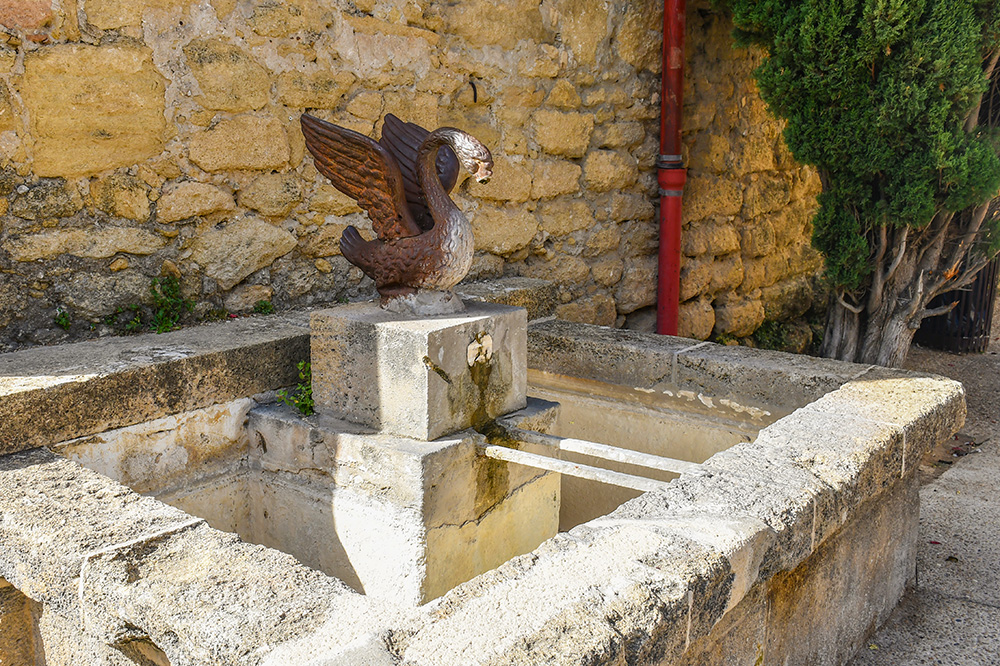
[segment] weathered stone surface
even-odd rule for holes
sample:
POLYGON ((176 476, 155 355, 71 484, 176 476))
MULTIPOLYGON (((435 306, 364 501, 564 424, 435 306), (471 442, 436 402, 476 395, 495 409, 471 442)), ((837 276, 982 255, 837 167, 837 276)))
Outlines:
POLYGON ((190 157, 193 162, 207 171, 248 170, 258 170, 278 168, 286 164, 290 155, 289 142, 283 125, 276 118, 269 116, 240 115, 220 121, 214 128, 195 134, 190 141, 190 157))
POLYGON ((745 194, 743 213, 746 218, 754 218, 759 215, 780 209, 789 202, 789 184, 784 178, 778 178, 763 176, 755 176, 750 181, 745 194))
POLYGON ((222 289, 230 289, 250 274, 268 266, 277 258, 293 250, 297 244, 294 235, 259 219, 245 218, 228 225, 224 229, 210 231, 196 238, 191 247, 191 258, 200 265, 207 275, 217 281, 222 289))
POLYGON ((769 320, 775 320, 782 321, 799 317, 809 310, 813 301, 813 291, 808 280, 804 276, 799 278, 782 282, 762 289, 761 294, 764 305, 765 317, 769 320))
POLYGON ((581 106, 582 101, 575 87, 572 83, 565 79, 559 79, 553 86, 545 100, 549 106, 562 110, 573 110, 577 109, 581 106))
POLYGON ((31 220, 71 216, 82 207, 82 199, 76 190, 62 181, 54 180, 48 180, 40 182, 15 198, 10 206, 10 213, 19 217, 31 220))
POLYGON ((685 301, 701 294, 708 292, 713 280, 713 261, 709 258, 692 258, 683 261, 680 276, 680 300, 685 301))
POLYGON ((243 50, 228 42, 221 40, 195 39, 182 48, 188 64, 197 81, 202 94, 195 99, 206 109, 238 112, 262 108, 267 103, 270 84, 267 71, 243 50))
POLYGON ((742 283, 744 278, 744 273, 742 257, 737 252, 723 257, 717 257, 715 261, 712 265, 712 277, 710 286, 710 290, 717 293, 727 291, 734 289, 742 283))
POLYGON ((476 250, 483 250, 501 255, 506 255, 528 245, 534 237, 538 229, 538 220, 534 214, 523 209, 491 208, 484 206, 470 216, 474 234, 476 250))
POLYGON ((619 259, 615 258, 611 258, 596 263, 591 266, 591 274, 595 282, 600 285, 607 287, 611 287, 618 283, 622 276, 624 267, 624 263, 619 259))
POLYGON ((662 4, 651 0, 628 3, 624 17, 618 25, 613 39, 618 53, 621 58, 638 69, 659 71, 662 34, 662 4))
POLYGON ((267 285, 241 285, 228 294, 224 301, 226 309, 231 312, 244 312, 253 311, 257 303, 261 301, 265 301, 270 302, 274 291, 272 287, 267 285))
POLYGON ((562 236, 577 231, 593 227, 597 223, 590 207, 585 201, 577 200, 556 200, 541 205, 537 210, 541 221, 540 228, 553 236, 562 236))
POLYGON ((354 95, 354 97, 347 103, 346 108, 347 111, 357 117, 374 121, 381 118, 383 105, 383 97, 377 93, 363 90, 354 95))
POLYGON ((679 304, 678 336, 703 340, 707 339, 711 335, 715 325, 715 312, 710 301, 703 299, 695 299, 679 304))
POLYGON ((557 21, 564 41, 570 48, 578 61, 585 66, 595 64, 598 48, 608 35, 608 12, 598 5, 582 0, 561 0, 553 4, 559 13, 557 21))
POLYGON ((606 226, 598 227, 595 232, 587 239, 584 251, 583 253, 585 257, 596 257, 617 249, 620 245, 622 236, 620 227, 616 224, 611 224, 606 226))
POLYGON ((277 86, 279 100, 287 106, 298 108, 334 108, 350 89, 357 78, 349 72, 341 71, 334 74, 324 71, 309 74, 293 71, 284 73, 278 77, 277 86))
POLYGON ((42 0, 21 0, 16 3, 9 3, 0 8, 0 25, 15 31, 22 31, 29 41, 42 42, 48 40, 48 30, 56 17, 50 4, 42 0))
POLYGON ((230 211, 236 208, 231 194, 213 185, 191 181, 186 181, 179 184, 162 195, 156 204, 156 218, 159 223, 169 223, 222 211, 230 211))
POLYGON ((621 227, 621 235, 620 251, 623 257, 631 257, 647 255, 656 252, 659 244, 658 225, 651 222, 641 221, 625 222, 621 227))
POLYGON ((150 49, 111 45, 98 47, 66 44, 31 52, 25 57, 25 72, 18 87, 30 116, 30 131, 34 141, 32 170, 39 176, 74 176, 90 174, 143 161, 160 153, 164 146, 166 127, 164 112, 164 79, 154 66, 150 49))
POLYGON ((583 170, 580 166, 570 161, 544 160, 534 162, 534 170, 530 198, 537 199, 558 196, 564 194, 578 193, 580 189, 579 180, 583 170))
POLYGON ((34 635, 28 599, 4 579, 0 579, 0 656, 12 664, 21 663, 27 664, 35 662, 34 635))
POLYGON ((692 173, 688 177, 685 189, 683 215, 685 222, 694 222, 705 218, 710 215, 735 215, 739 213, 743 205, 743 193, 738 182, 733 181, 702 174, 692 173))
POLYGON ((619 312, 626 314, 640 308, 656 304, 657 276, 658 269, 656 257, 640 257, 625 260, 623 274, 615 293, 615 299, 617 303, 619 312))
POLYGON ((621 222, 633 220, 651 220, 656 216, 653 201, 650 197, 639 195, 616 192, 603 195, 598 199, 596 207, 598 214, 598 219, 607 219, 617 222, 621 222))
POLYGON ((587 298, 570 303, 557 306, 555 314, 559 318, 567 321, 606 326, 614 326, 617 317, 617 313, 614 299, 606 294, 596 294, 587 298))
POLYGON ((764 320, 765 314, 763 304, 759 299, 749 299, 743 300, 732 298, 725 304, 715 306, 716 319, 715 326, 716 333, 730 335, 738 337, 748 336, 756 330, 764 320))
POLYGON ((308 30, 323 31, 333 23, 333 15, 317 3, 306 0, 253 0, 247 21, 252 30, 258 34, 269 37, 282 37, 295 33, 308 30))
POLYGON ((741 228, 741 246, 743 254, 750 257, 757 257, 767 255, 775 250, 775 231, 769 219, 761 217, 741 228))
POLYGON ((266 216, 273 217, 286 216, 303 197, 302 178, 296 174, 266 174, 256 179, 247 187, 239 191, 238 197, 240 205, 257 211, 266 216))
POLYGON ((10 94, 5 83, 0 88, 0 132, 16 131, 19 124, 19 120, 15 114, 11 102, 10 94))
POLYGON ((266 469, 283 472, 282 476, 266 474, 261 496, 252 500, 275 518, 243 529, 247 541, 281 544, 305 564, 348 581, 370 598, 385 598, 403 606, 416 606, 538 544, 557 530, 558 479, 529 469, 504 466, 474 454, 481 438, 471 430, 425 443, 406 438, 345 432, 344 422, 326 419, 316 426, 280 407, 266 406, 250 412, 249 437, 263 445, 254 452, 266 469), (513 536, 509 526, 514 514, 526 517, 534 526, 513 536), (284 481, 308 465, 315 469, 309 480, 284 481), (492 478, 488 491, 477 481, 487 474, 492 478), (330 447, 335 445, 337 464, 331 464, 330 447), (281 519, 294 514, 299 520, 281 519))
POLYGON ((385 35, 410 38, 422 39, 432 46, 437 45, 440 40, 440 36, 434 32, 421 28, 383 20, 370 16, 358 16, 346 15, 345 18, 356 34, 373 35, 380 36, 385 35))
POLYGON ((590 268, 586 261, 578 257, 570 255, 566 255, 548 260, 533 261, 527 264, 524 270, 525 275, 532 278, 547 280, 562 286, 570 288, 584 283, 590 272, 590 268))
POLYGON ((582 157, 587 150, 594 127, 594 117, 589 114, 574 112, 563 112, 543 109, 535 113, 532 118, 535 139, 544 152, 554 155, 563 155, 569 157, 582 157))
POLYGON ((551 46, 543 43, 538 50, 529 50, 518 64, 518 74, 527 77, 542 79, 552 79, 558 76, 560 69, 559 59, 551 46))
POLYGON ((339 216, 344 216, 362 211, 355 200, 344 194, 329 184, 320 184, 309 201, 309 209, 317 212, 339 216))
POLYGON ((341 236, 348 225, 344 223, 327 222, 314 232, 301 237, 299 248, 303 255, 309 257, 329 257, 341 254, 339 243, 341 236))
POLYGON ((615 122, 597 126, 594 137, 596 144, 599 148, 631 148, 641 144, 646 137, 645 128, 639 122, 615 122))
POLYGON ((495 0, 470 0, 472 1, 446 8, 444 15, 447 31, 457 35, 474 47, 488 45, 496 45, 506 49, 513 49, 520 40, 532 40, 542 43, 548 33, 544 26, 538 0, 517 0, 512 3, 502 3, 495 0))
POLYGON ((174 9, 185 10, 194 0, 144 0, 140 3, 129 0, 85 0, 86 15, 88 23, 98 28, 107 30, 129 26, 137 26, 141 23, 143 11, 148 8, 157 10, 174 9))
POLYGON ((136 494, 101 475, 43 450, 23 453, 3 463, 1 500, 8 517, 4 556, 12 555, 18 575, 15 582, 45 606, 38 627, 45 639, 46 657, 65 663, 99 663, 118 666, 133 661, 123 654, 151 655, 147 663, 199 663, 210 652, 220 666, 246 664, 247 649, 255 653, 254 663, 298 663, 306 659, 288 654, 302 636, 327 625, 339 628, 327 638, 334 656, 344 652, 335 645, 353 643, 352 651, 361 663, 384 664, 385 648, 366 650, 373 618, 360 619, 379 607, 376 602, 352 592, 341 582, 305 567, 286 554, 240 541, 236 536, 209 528, 204 521, 153 499, 136 494), (45 507, 18 502, 29 486, 53 500, 45 507), (40 535, 55 548, 33 549, 26 545, 40 535), (81 631, 79 617, 87 617, 86 629, 81 631), (23 504, 16 516, 7 508, 23 504))
POLYGON ((113 216, 139 221, 144 221, 149 218, 150 212, 149 187, 141 179, 120 171, 107 178, 91 184, 91 195, 97 208, 113 216))
POLYGON ((603 150, 596 150, 589 153, 584 162, 583 172, 584 182, 588 189, 598 192, 604 192, 614 189, 624 189, 635 183, 638 177, 638 167, 635 159, 626 153, 603 150))
POLYGON ((12 238, 4 243, 4 247, 16 261, 33 261, 39 259, 52 259, 62 254, 70 254, 74 256, 88 258, 108 258, 119 252, 141 255, 148 255, 163 247, 167 242, 165 238, 159 235, 145 230, 126 227, 107 226, 95 229, 70 229, 49 231, 12 238))
POLYGON ((438 319, 390 313, 370 303, 345 306, 313 313, 311 320, 311 357, 314 399, 318 411, 378 429, 381 433, 430 440, 462 430, 523 407, 526 403, 525 310, 490 304, 468 303, 465 312, 438 319))
POLYGON ((496 278, 487 282, 463 282, 454 289, 465 300, 482 301, 526 309, 529 321, 551 315, 555 306, 556 288, 550 281, 521 277, 496 278))
POLYGON ((493 176, 488 183, 482 184, 470 179, 468 190, 470 195, 490 200, 517 203, 526 201, 532 193, 532 173, 529 165, 519 161, 515 161, 508 158, 500 157, 495 159, 493 176))
POLYGON ((727 159, 731 154, 731 146, 725 136, 704 132, 699 134, 691 149, 688 162, 688 167, 693 170, 723 173, 728 167, 727 159))

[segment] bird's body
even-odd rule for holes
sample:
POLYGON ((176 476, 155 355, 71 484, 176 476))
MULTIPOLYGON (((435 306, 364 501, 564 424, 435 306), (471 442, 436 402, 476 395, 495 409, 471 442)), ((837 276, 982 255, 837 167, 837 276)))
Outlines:
POLYGON ((469 135, 453 128, 441 128, 430 133, 410 123, 403 123, 391 115, 386 116, 382 140, 378 142, 357 133, 303 114, 301 121, 307 147, 314 156, 317 168, 341 191, 353 197, 369 213, 377 238, 368 242, 354 227, 347 227, 339 244, 344 257, 373 279, 383 301, 414 293, 417 289, 446 291, 455 286, 467 273, 471 266, 474 248, 471 225, 447 194, 456 181, 458 161, 483 182, 491 175, 492 159, 487 148, 469 135), (443 150, 446 146, 455 152, 451 156, 443 150))

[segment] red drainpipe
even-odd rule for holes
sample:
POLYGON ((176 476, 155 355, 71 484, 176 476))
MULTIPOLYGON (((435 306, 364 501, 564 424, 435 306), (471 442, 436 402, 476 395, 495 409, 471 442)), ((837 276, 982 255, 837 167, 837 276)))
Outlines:
POLYGON ((660 154, 657 161, 660 202, 660 223, 658 269, 657 332, 661 334, 676 335, 678 330, 680 282, 680 258, 682 197, 687 174, 681 159, 681 114, 683 102, 684 53, 686 0, 664 0, 663 56, 662 60, 661 129, 660 154))

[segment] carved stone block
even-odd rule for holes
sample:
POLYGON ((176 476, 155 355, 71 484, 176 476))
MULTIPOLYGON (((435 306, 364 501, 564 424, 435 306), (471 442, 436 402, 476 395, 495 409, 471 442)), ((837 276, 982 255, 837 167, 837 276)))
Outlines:
POLYGON ((526 406, 526 313, 523 309, 493 304, 468 302, 464 313, 430 317, 422 317, 388 312, 373 303, 355 304, 314 312, 311 321, 311 356, 313 395, 317 411, 368 426, 387 434, 430 440, 485 423, 493 418, 526 406))

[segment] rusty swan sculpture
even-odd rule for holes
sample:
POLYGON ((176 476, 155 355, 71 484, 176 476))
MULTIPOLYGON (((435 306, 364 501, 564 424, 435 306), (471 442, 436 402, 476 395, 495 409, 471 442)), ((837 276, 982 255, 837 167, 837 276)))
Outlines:
POLYGON ((493 160, 489 150, 471 135, 448 126, 430 132, 412 123, 404 123, 390 113, 385 117, 382 136, 379 142, 357 132, 303 114, 300 120, 307 147, 314 158, 317 169, 340 191, 355 199, 369 214, 377 239, 366 241, 354 226, 347 226, 340 240, 340 248, 345 258, 373 279, 385 308, 425 290, 445 292, 452 312, 462 304, 450 291, 470 270, 474 250, 471 224, 447 194, 456 184, 459 163, 480 182, 486 182, 492 175, 493 160))

